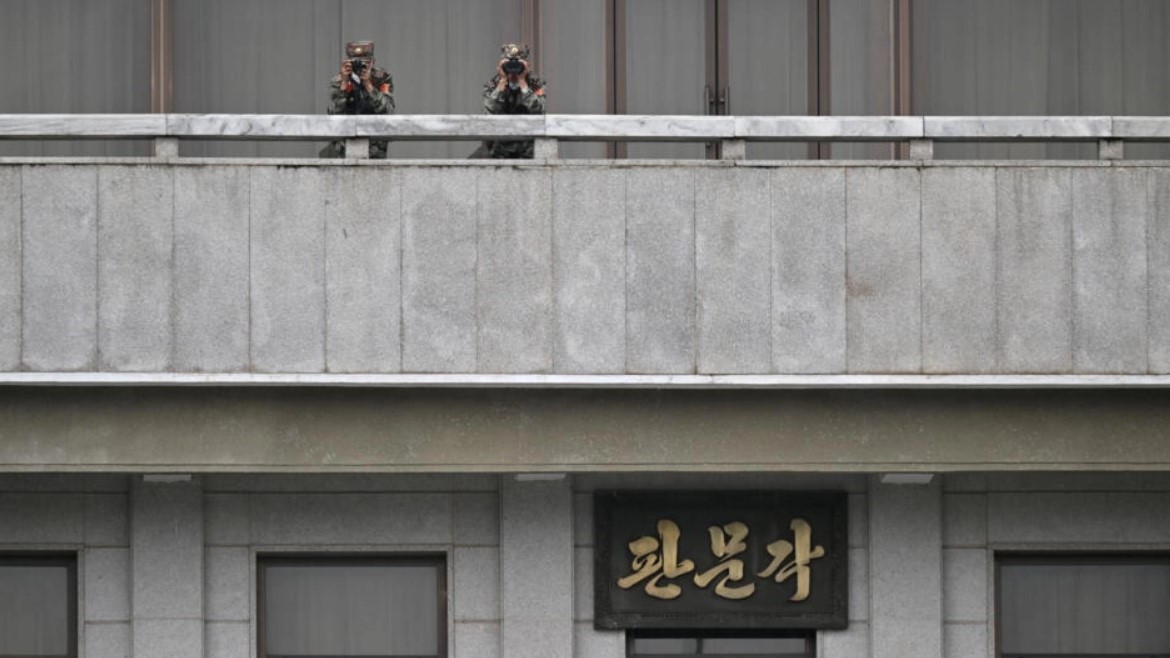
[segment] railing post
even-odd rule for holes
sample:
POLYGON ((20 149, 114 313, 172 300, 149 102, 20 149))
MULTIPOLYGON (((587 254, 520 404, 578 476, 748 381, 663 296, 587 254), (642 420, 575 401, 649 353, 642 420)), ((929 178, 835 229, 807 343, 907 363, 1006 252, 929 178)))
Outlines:
POLYGON ((345 153, 346 159, 370 159, 369 138, 348 138, 346 141, 345 153))
POLYGON ((559 141, 555 138, 536 138, 534 146, 534 159, 557 159, 560 157, 559 152, 559 141))
POLYGON ((1098 152, 1100 160, 1120 160, 1124 159, 1124 141, 1119 139, 1100 139, 1098 152))
POLYGON ((742 139, 723 139, 721 145, 721 159, 726 160, 745 160, 747 156, 746 149, 746 140, 742 139))
POLYGON ((932 139, 911 139, 909 143, 909 158, 912 160, 933 160, 933 145, 934 143, 932 139))
POLYGON ((178 139, 174 137, 158 137, 153 140, 153 150, 155 158, 164 159, 174 159, 178 157, 178 139))

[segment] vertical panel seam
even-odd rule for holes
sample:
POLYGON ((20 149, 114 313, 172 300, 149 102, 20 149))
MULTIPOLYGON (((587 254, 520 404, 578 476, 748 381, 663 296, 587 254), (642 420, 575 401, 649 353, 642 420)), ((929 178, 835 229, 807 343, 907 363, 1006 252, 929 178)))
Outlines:
POLYGON ((630 351, 629 322, 630 269, 629 265, 630 239, 629 207, 628 198, 630 169, 621 169, 623 180, 623 204, 624 238, 623 252, 624 260, 624 272, 623 325, 623 372, 630 373, 629 355, 630 351))
POLYGON ((17 332, 17 362, 16 366, 18 370, 26 370, 24 349, 26 320, 25 315, 26 276, 24 271, 25 267, 25 209, 24 176, 26 166, 16 167, 18 189, 19 193, 17 225, 17 255, 18 263, 17 272, 19 277, 18 292, 18 314, 17 318, 20 323, 17 332))
POLYGON ((851 343, 850 336, 851 318, 849 298, 850 268, 849 230, 850 222, 850 193, 849 186, 851 170, 847 167, 843 169, 844 203, 843 233, 844 241, 844 263, 843 271, 844 279, 841 283, 844 293, 844 357, 843 372, 848 373, 852 372, 851 359, 851 343))
POLYGON ((561 329, 560 288, 558 284, 559 277, 557 239, 556 241, 557 225, 556 200, 555 196, 557 171, 550 169, 549 174, 550 194, 549 231, 550 253, 550 280, 551 280, 549 341, 550 355, 550 365, 553 373, 560 372, 557 344, 561 341, 561 329))
POLYGON ((555 188, 553 184, 553 170, 546 165, 544 169, 547 175, 547 187, 549 194, 549 203, 547 216, 548 228, 549 281, 548 286, 549 295, 546 310, 545 341, 546 361, 548 372, 557 372, 555 361, 554 336, 554 328, 556 303, 556 266, 554 236, 554 216, 556 204, 555 188))
POLYGON ((101 263, 102 257, 101 242, 101 218, 102 214, 101 201, 101 187, 103 166, 95 166, 95 187, 94 244, 95 248, 94 285, 93 289, 95 314, 94 321, 95 336, 94 343, 94 350, 91 363, 93 371, 102 371, 102 346, 101 317, 102 313, 101 296, 101 263))
POLYGON ((918 372, 922 373, 926 371, 925 365, 924 352, 925 321, 923 260, 925 251, 923 235, 923 196, 925 168, 920 166, 916 168, 918 179, 918 276, 919 327, 918 348, 918 372))
POLYGON ((252 202, 253 175, 254 167, 248 167, 247 186, 247 246, 247 288, 246 299, 248 315, 247 350, 247 359, 246 370, 255 372, 254 352, 254 312, 253 277, 252 264, 254 244, 254 238, 252 226, 252 217, 253 213, 252 202))
POLYGON ((399 171, 393 171, 394 182, 398 192, 398 278, 397 285, 399 290, 398 301, 398 372, 405 372, 405 367, 405 301, 406 288, 404 279, 405 273, 405 236, 404 193, 403 176, 399 171))
POLYGON ((1078 357, 1079 332, 1078 328, 1079 301, 1077 293, 1077 277, 1078 273, 1075 237, 1077 206, 1073 172, 1072 168, 1066 168, 1065 172, 1067 176, 1069 195, 1068 227, 1066 233, 1066 243, 1068 247, 1069 298, 1070 310, 1068 323, 1069 327, 1070 347, 1069 361, 1070 369, 1073 374, 1080 372, 1081 368, 1078 357))
POLYGON ((1152 306, 1151 291, 1150 257, 1152 244, 1151 233, 1151 218, 1155 211, 1155 170, 1151 168, 1146 170, 1146 201, 1144 217, 1145 241, 1145 248, 1143 254, 1145 269, 1144 279, 1145 283, 1145 349, 1144 353, 1145 363, 1144 373, 1152 374, 1154 369, 1151 351, 1153 343, 1151 339, 1153 310, 1152 306))
MULTIPOLYGON (((320 227, 321 233, 322 255, 321 263, 322 267, 322 346, 322 372, 330 372, 329 350, 330 336, 329 307, 329 234, 328 230, 331 207, 330 194, 326 194, 323 202, 321 223, 320 227)), ((327 186, 323 184, 318 188, 322 190, 329 189, 331 194, 336 194, 341 183, 341 179, 336 168, 331 167, 325 170, 333 174, 333 185, 327 186)), ((322 172, 321 169, 313 168, 304 171, 322 172)))
POLYGON ((176 281, 177 271, 176 207, 175 192, 176 169, 174 165, 168 165, 169 172, 171 204, 170 267, 170 307, 169 312, 170 332, 169 360, 163 371, 176 371, 178 334, 177 329, 178 301, 178 286, 176 281))
POLYGON ((992 276, 993 308, 993 366, 996 373, 1004 371, 1003 339, 1001 322, 1002 302, 1002 292, 1001 271, 1003 262, 1001 240, 1000 210, 999 197, 1001 168, 995 166, 992 170, 993 204, 993 272, 992 276))
POLYGON ((698 290, 698 256, 697 252, 698 230, 698 196, 697 192, 698 180, 698 169, 692 172, 692 202, 691 233, 692 278, 690 292, 693 305, 692 324, 693 331, 692 336, 690 373, 699 373, 701 335, 701 324, 699 320, 700 304, 698 290))
POLYGON ((768 229, 767 239, 768 249, 768 271, 767 290, 768 300, 767 331, 769 365, 768 372, 777 374, 778 368, 776 360, 776 345, 775 300, 776 292, 775 288, 776 270, 774 242, 775 242, 775 184, 776 172, 771 170, 768 174, 768 215, 767 219, 768 229))
POLYGON ((474 263, 472 270, 473 298, 473 347, 472 372, 478 372, 480 368, 480 355, 482 334, 480 324, 481 315, 480 308, 480 223, 481 209, 480 186, 482 171, 477 167, 473 173, 474 178, 475 204, 472 218, 473 224, 474 263))

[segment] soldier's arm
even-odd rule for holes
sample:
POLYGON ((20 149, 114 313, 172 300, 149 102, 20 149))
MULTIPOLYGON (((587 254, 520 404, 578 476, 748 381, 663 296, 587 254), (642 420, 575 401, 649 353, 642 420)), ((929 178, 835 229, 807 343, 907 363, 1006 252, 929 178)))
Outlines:
POLYGON ((340 114, 344 113, 347 99, 347 94, 341 90, 341 80, 340 76, 334 76, 330 84, 330 96, 327 107, 327 114, 340 114))
POLYGON ((496 88, 493 84, 489 89, 485 90, 483 104, 485 112, 489 114, 499 114, 503 112, 504 108, 504 92, 496 88))
POLYGON ((369 93, 369 104, 374 114, 389 114, 393 113, 395 106, 393 98, 389 91, 384 92, 377 88, 369 93))
POLYGON ((520 102, 527 110, 531 114, 544 114, 546 105, 544 91, 543 87, 535 89, 527 89, 520 97, 520 102))

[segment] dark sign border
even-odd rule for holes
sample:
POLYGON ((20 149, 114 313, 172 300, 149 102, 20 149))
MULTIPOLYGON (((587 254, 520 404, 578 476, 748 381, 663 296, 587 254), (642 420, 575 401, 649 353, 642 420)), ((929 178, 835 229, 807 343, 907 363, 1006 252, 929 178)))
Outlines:
POLYGON ((848 622, 848 549, 847 492, 753 491, 713 491, 611 490, 594 492, 594 625, 597 630, 638 629, 816 629, 837 630, 846 629, 848 622), (810 613, 708 612, 651 613, 615 611, 611 595, 613 575, 611 569, 614 547, 613 520, 615 510, 630 504, 641 506, 659 506, 664 510, 692 505, 718 505, 733 509, 737 507, 760 507, 779 504, 789 508, 813 505, 830 507, 832 511, 831 541, 826 553, 831 570, 831 611, 810 613))

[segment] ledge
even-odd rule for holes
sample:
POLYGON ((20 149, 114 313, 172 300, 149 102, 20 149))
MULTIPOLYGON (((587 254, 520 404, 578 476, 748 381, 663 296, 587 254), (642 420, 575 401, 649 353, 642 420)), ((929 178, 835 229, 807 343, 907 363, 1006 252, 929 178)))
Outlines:
POLYGON ((835 139, 853 141, 881 141, 919 139, 924 136, 924 117, 871 116, 865 117, 840 117, 735 117, 736 138, 772 141, 785 141, 814 138, 819 139, 835 139))
POLYGON ((1170 375, 769 375, 594 375, 488 374, 378 374, 128 373, 79 372, 75 373, 0 373, 0 386, 95 386, 230 387, 383 387, 387 388, 644 389, 1080 389, 1103 388, 1170 388, 1170 375))
POLYGON ((1113 118, 1105 116, 1061 117, 953 116, 949 117, 924 117, 925 137, 929 139, 965 141, 992 140, 1093 140, 1113 137, 1113 118))
POLYGON ((1114 117, 1113 122, 1113 137, 1121 139, 1132 139, 1156 141, 1170 141, 1170 117, 1114 117))
POLYGON ((1101 139, 1170 140, 1170 117, 1050 116, 1017 117, 1005 116, 863 116, 859 117, 759 116, 561 115, 529 116, 444 115, 344 116, 314 115, 197 114, 0 114, 0 139, 85 139, 140 138, 313 140, 366 137, 381 137, 399 140, 474 140, 511 137, 587 141, 694 141, 732 139, 751 141, 900 141, 923 138, 950 141, 1091 141, 1101 139))

